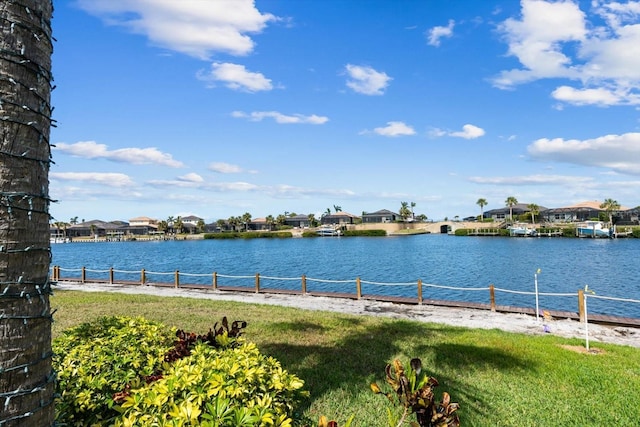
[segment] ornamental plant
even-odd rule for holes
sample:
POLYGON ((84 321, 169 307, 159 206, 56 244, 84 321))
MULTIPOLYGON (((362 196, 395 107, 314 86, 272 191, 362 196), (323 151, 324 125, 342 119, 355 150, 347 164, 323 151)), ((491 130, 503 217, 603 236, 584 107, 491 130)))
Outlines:
POLYGON ((168 328, 160 324, 140 318, 105 317, 64 332, 54 343, 54 366, 59 376, 58 386, 57 419, 59 424, 75 426, 103 425, 116 426, 291 426, 294 406, 308 392, 302 391, 303 381, 282 369, 278 360, 260 354, 255 345, 245 343, 241 336, 247 322, 240 321, 228 322, 226 318, 203 335, 168 328))
POLYGON ((399 404, 402 408, 401 417, 395 417, 390 410, 388 414, 390 426, 401 426, 410 414, 415 414, 417 423, 412 421, 410 425, 416 427, 458 427, 460 423, 456 411, 460 405, 450 402, 450 395, 445 391, 440 402, 436 402, 433 391, 438 385, 438 381, 434 378, 427 375, 422 369, 421 359, 415 358, 410 361, 410 365, 406 371, 399 360, 394 360, 393 365, 388 364, 385 370, 387 383, 392 389, 394 393, 384 393, 376 383, 371 384, 371 388, 374 393, 386 396, 390 402, 399 404))
POLYGON ((140 318, 118 317, 102 317, 93 322, 82 324, 66 331, 53 342, 53 366, 57 373, 57 386, 56 418, 58 423, 73 426, 82 426, 100 424, 118 415, 114 408, 113 394, 122 391, 128 384, 155 373, 162 365, 164 356, 173 346, 175 331, 161 324, 140 318))
POLYGON ((262 355, 253 343, 245 343, 236 348, 216 349, 202 342, 197 342, 189 355, 164 368, 161 379, 131 390, 129 394, 117 408, 122 416, 115 420, 114 427, 150 426, 200 426, 204 427, 223 426, 291 426, 293 410, 300 399, 308 395, 302 390, 303 381, 284 370, 276 359, 262 355))

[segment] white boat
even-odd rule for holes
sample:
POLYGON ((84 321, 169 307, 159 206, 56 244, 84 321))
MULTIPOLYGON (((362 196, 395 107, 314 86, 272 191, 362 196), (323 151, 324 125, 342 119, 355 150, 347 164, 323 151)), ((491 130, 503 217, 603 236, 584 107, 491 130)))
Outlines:
POLYGON ((599 221, 586 221, 581 223, 577 224, 577 231, 578 237, 594 237, 599 238, 604 237, 609 238, 612 234, 610 229, 605 227, 603 222, 599 221))
POLYGON ((531 236, 536 236, 537 232, 535 228, 529 228, 523 225, 519 225, 515 224, 511 226, 506 229, 509 230, 511 236, 524 236, 522 237, 531 236))
POLYGON ((50 242, 51 244, 56 243, 68 243, 71 241, 70 238, 66 237, 50 237, 50 242))
POLYGON ((328 236, 339 236, 342 234, 340 230, 340 229, 329 226, 324 226, 322 227, 321 227, 316 230, 316 234, 323 237, 328 236))

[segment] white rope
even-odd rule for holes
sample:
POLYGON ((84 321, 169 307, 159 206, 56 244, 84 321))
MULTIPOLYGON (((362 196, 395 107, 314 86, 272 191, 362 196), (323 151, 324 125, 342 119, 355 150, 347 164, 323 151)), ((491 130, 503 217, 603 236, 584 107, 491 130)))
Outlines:
POLYGON ((174 272, 160 272, 146 271, 145 269, 145 274, 150 275, 148 274, 159 275, 173 275, 176 273, 174 272))
POLYGON ((476 291, 485 291, 490 289, 489 287, 477 288, 456 287, 439 285, 429 284, 424 284, 424 282, 422 286, 429 287, 444 289, 455 290, 476 291))
POLYGON ((366 284, 376 285, 385 286, 416 286, 418 282, 400 283, 395 283, 377 282, 361 280, 361 283, 366 284))
POLYGON ((599 295, 587 294, 585 292, 585 296, 587 296, 590 298, 595 298, 607 300, 625 302, 640 303, 640 300, 621 298, 613 297, 597 296, 599 295))
POLYGON ((59 267, 59 270, 62 271, 82 271, 82 268, 73 269, 69 268, 65 268, 59 267))
POLYGON ((139 274, 142 272, 140 271, 135 271, 119 270, 115 270, 114 268, 113 272, 121 273, 126 274, 139 274))
POLYGON ((301 281, 301 278, 291 278, 277 277, 263 276, 259 276, 261 280, 262 279, 274 280, 291 281, 301 281))
POLYGON ((87 272, 100 273, 106 273, 110 271, 110 270, 106 269, 108 270, 100 270, 86 269, 85 267, 85 271, 87 272))
POLYGON ((535 292, 521 291, 517 291, 504 289, 498 288, 493 288, 497 291, 514 294, 529 295, 535 295, 535 292))
POLYGON ((569 297, 577 297, 577 292, 575 293, 538 293, 538 295, 543 296, 550 296, 569 297))
POLYGON ((308 281, 320 282, 327 283, 353 283, 356 281, 354 280, 334 280, 322 279, 310 278, 305 279, 308 281))
POLYGON ((237 276, 227 275, 217 274, 217 277, 227 278, 231 278, 244 279, 255 278, 255 275, 247 276, 237 276))
POLYGON ((185 273, 179 272, 180 276, 200 277, 212 277, 212 274, 201 274, 189 273, 185 273))

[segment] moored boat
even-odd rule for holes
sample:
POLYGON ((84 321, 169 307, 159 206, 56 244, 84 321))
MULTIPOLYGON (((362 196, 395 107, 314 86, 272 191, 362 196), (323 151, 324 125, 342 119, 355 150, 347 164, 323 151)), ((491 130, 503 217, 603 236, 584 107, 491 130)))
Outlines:
POLYGON ((608 238, 612 236, 611 230, 609 228, 605 227, 603 222, 599 221, 587 221, 577 224, 577 231, 578 237, 594 237, 599 238, 604 237, 608 238))

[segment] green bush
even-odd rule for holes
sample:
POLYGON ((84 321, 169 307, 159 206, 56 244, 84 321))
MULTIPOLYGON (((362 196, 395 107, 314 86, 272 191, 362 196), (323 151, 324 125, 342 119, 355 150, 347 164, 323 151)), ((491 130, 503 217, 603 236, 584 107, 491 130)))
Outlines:
POLYGON ((283 370, 276 359, 261 355, 254 344, 246 344, 240 337, 247 322, 228 323, 226 317, 204 336, 177 330, 141 318, 105 317, 66 331, 54 341, 54 367, 58 373, 57 394, 57 423, 74 426, 246 426, 291 426, 294 405, 308 394, 302 390, 303 381, 283 370))
POLYGON ((223 426, 290 426, 292 422, 291 415, 297 402, 307 394, 302 391, 303 381, 283 370, 276 359, 262 355, 253 343, 244 344, 237 348, 217 350, 199 342, 189 356, 164 369, 163 378, 131 391, 129 395, 119 408, 123 416, 115 421, 115 427, 152 426, 200 426, 204 427, 223 426))
POLYGON ((468 236, 470 230, 469 229, 459 228, 461 229, 456 229, 454 233, 455 236, 468 236))
POLYGON ((204 240, 205 239, 234 239, 239 237, 237 232, 221 232, 219 233, 207 233, 203 235, 204 240))
POLYGON ((347 230, 343 232, 343 236, 351 237, 358 236, 373 237, 386 236, 387 234, 388 233, 384 230, 378 229, 374 229, 370 230, 347 230))
POLYGON ((313 237, 321 237, 316 233, 318 232, 312 231, 305 231, 302 233, 302 237, 304 238, 313 237))
POLYGON ((175 331, 160 324, 140 318, 114 317, 102 317, 93 322, 83 324, 66 331, 53 342, 53 363, 58 376, 57 387, 57 423, 75 426, 81 426, 98 424, 117 415, 112 398, 114 394, 123 390, 127 385, 143 377, 152 375, 161 367, 164 355, 173 345, 175 331))

